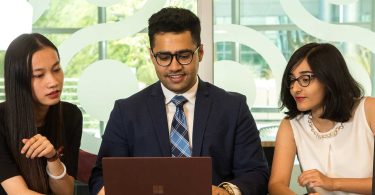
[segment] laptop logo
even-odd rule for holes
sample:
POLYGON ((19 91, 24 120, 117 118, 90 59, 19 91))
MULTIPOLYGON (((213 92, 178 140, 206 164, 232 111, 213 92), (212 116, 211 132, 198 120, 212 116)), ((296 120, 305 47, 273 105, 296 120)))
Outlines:
POLYGON ((153 194, 164 194, 164 186, 162 185, 153 185, 153 194))

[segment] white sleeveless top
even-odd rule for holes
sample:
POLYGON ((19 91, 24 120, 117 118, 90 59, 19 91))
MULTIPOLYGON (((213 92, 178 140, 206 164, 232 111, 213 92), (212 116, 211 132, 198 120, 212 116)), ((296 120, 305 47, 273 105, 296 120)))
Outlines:
MULTIPOLYGON (((342 124, 341 123, 337 123, 332 129, 325 133, 321 133, 313 126, 317 134, 316 136, 312 131, 308 121, 309 114, 302 114, 290 120, 298 153, 299 160, 303 170, 317 169, 328 177, 337 178, 365 178, 372 177, 373 171, 373 157, 374 135, 369 126, 365 115, 364 104, 366 98, 362 98, 357 108, 353 117, 347 122, 343 123, 343 128, 338 131, 337 135, 332 137, 319 139, 317 135, 320 136, 330 134, 338 127, 342 124)), ((339 191, 330 192, 315 186, 314 190, 322 195, 350 195, 355 193, 337 192, 339 191)))

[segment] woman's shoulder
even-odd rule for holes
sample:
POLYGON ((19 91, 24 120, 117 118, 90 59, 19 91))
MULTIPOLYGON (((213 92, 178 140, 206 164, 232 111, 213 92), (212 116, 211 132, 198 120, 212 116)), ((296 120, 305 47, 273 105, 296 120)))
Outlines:
POLYGON ((276 142, 280 142, 284 143, 281 145, 288 144, 292 144, 292 142, 295 146, 294 135, 291 123, 291 119, 287 118, 284 118, 281 122, 277 133, 276 142))
POLYGON ((307 117, 310 115, 302 113, 292 118, 288 117, 286 117, 282 120, 280 124, 279 131, 282 131, 289 135, 293 136, 294 138, 294 133, 297 132, 297 134, 300 130, 304 130, 306 127, 306 123, 307 117))
POLYGON ((369 96, 365 97, 365 107, 369 107, 370 105, 370 107, 375 105, 375 98, 374 97, 370 97, 369 96))
POLYGON ((5 111, 5 102, 1 102, 0 105, 0 115, 3 115, 5 111))
POLYGON ((375 114, 375 109, 372 108, 375 108, 375 98, 373 97, 364 97, 362 100, 362 101, 358 101, 358 104, 361 104, 362 102, 363 101, 363 105, 365 112, 366 116, 370 114, 375 114))
POLYGON ((5 133, 3 131, 6 129, 4 128, 5 122, 5 102, 1 102, 3 103, 0 103, 0 134, 1 134, 5 133))
POLYGON ((285 118, 281 120, 278 131, 278 134, 280 131, 280 134, 288 134, 292 132, 291 119, 286 117, 285 118))
POLYGON ((290 120, 292 120, 288 117, 285 117, 281 120, 280 125, 281 126, 290 126, 290 120))
POLYGON ((1 102, 0 105, 0 122, 1 124, 0 125, 4 123, 5 123, 5 115, 6 117, 5 112, 5 108, 6 110, 5 106, 5 102, 1 102))
POLYGON ((375 98, 373 97, 366 97, 364 104, 364 107, 366 118, 368 122, 370 127, 373 131, 375 133, 375 102, 375 98))
POLYGON ((67 102, 61 101, 62 109, 63 109, 63 113, 78 113, 76 114, 80 113, 81 115, 81 110, 79 109, 77 105, 67 102))
MULTIPOLYGON (((77 105, 67 102, 61 102, 61 106, 62 110, 64 127, 65 128, 67 132, 76 133, 78 133, 82 131, 82 124, 83 118, 81 110, 79 109, 77 105), (77 129, 78 127, 78 131, 77 129)), ((66 135, 70 135, 69 133, 66 135)))
POLYGON ((83 119, 82 113, 80 109, 79 109, 77 105, 67 102, 63 102, 62 100, 61 104, 62 112, 64 120, 64 123, 72 124, 81 123, 83 119))

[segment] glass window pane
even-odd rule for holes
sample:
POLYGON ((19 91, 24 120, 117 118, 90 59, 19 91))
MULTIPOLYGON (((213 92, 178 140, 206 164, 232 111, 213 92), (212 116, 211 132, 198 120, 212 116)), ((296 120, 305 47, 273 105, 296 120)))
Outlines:
MULTIPOLYGON (((33 24, 33 32, 38 32, 47 36, 59 49, 65 75, 64 89, 62 95, 62 100, 77 104, 82 111, 84 116, 83 127, 82 148, 95 153, 99 147, 101 135, 104 129, 115 99, 125 98, 133 94, 156 81, 157 77, 149 55, 149 42, 147 32, 147 20, 153 13, 142 11, 146 8, 157 11, 166 6, 175 6, 187 8, 197 13, 197 1, 185 0, 163 2, 159 1, 132 0, 122 1, 106 7, 99 7, 93 3, 99 1, 73 0, 51 0, 49 1, 29 1, 34 10, 35 20, 33 24), (145 25, 135 28, 130 21, 136 19, 138 24, 145 25), (103 24, 97 26, 100 20, 103 24)), ((3 89, 3 65, 4 51, 0 51, 0 102, 5 100, 3 89)))
MULTIPOLYGON (((238 1, 222 0, 214 1, 214 19, 215 29, 221 29, 214 33, 214 41, 219 37, 221 41, 215 41, 215 68, 219 70, 220 61, 225 60, 233 61, 234 64, 238 63, 238 65, 231 67, 227 64, 224 68, 241 68, 245 67, 249 70, 246 74, 234 76, 227 81, 235 79, 239 85, 252 79, 255 83, 254 93, 249 93, 248 99, 253 100, 249 102, 254 115, 259 127, 276 124, 283 118, 283 114, 278 111, 278 93, 277 89, 281 83, 276 79, 281 77, 282 71, 291 55, 296 49, 307 43, 314 42, 330 42, 332 41, 322 39, 315 36, 316 32, 307 32, 298 25, 300 24, 295 24, 285 12, 279 0, 242 0, 238 1), (241 31, 229 31, 233 34, 222 35, 222 29, 226 28, 220 26, 226 24, 232 24, 241 31), (267 64, 276 59, 281 61, 279 63, 267 64), (262 51, 262 47, 266 47, 270 50, 262 51)), ((317 19, 327 23, 335 24, 339 23, 364 28, 371 28, 371 25, 374 6, 372 0, 361 0, 349 5, 337 5, 331 4, 327 1, 305 0, 300 0, 303 9, 317 19)), ((365 88, 367 95, 371 95, 373 79, 370 75, 372 58, 373 54, 369 49, 359 45, 343 41, 341 42, 332 42, 341 51, 346 59, 351 72, 354 76, 365 88)), ((225 78, 230 74, 226 71, 226 77, 219 78, 225 78)), ((245 87, 250 88, 250 83, 245 87)), ((228 64, 232 62, 224 61, 228 64)))

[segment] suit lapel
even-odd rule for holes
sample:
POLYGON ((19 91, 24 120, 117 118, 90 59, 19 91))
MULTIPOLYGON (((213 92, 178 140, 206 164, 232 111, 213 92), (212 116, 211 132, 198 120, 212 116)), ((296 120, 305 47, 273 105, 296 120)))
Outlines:
POLYGON ((203 142, 203 139, 206 127, 207 121, 208 118, 212 100, 209 94, 209 84, 204 82, 201 80, 199 80, 198 90, 197 90, 195 106, 194 112, 193 133, 193 147, 192 156, 200 156, 203 142))
POLYGON ((154 129, 156 134, 159 141, 159 145, 161 149, 162 153, 162 156, 171 157, 170 144, 168 126, 165 104, 164 96, 161 89, 160 82, 157 82, 153 87, 151 91, 151 93, 147 101, 148 106, 153 124, 154 129))

